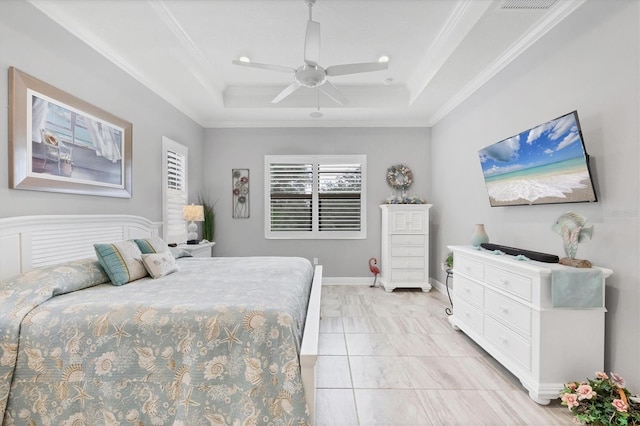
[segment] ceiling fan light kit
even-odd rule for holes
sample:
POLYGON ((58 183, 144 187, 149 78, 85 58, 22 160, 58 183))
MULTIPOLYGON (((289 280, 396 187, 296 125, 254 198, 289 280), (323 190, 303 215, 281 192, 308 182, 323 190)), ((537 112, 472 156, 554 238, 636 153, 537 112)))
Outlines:
POLYGON ((309 88, 316 88, 340 105, 348 104, 348 99, 326 78, 337 76, 384 70, 388 68, 388 56, 381 56, 378 62, 335 65, 325 68, 319 65, 320 53, 320 24, 312 19, 312 10, 315 0, 304 0, 309 9, 309 17, 306 28, 304 50, 304 64, 296 68, 277 65, 255 63, 241 59, 232 61, 232 64, 294 74, 294 81, 277 95, 271 102, 275 104, 281 101, 302 87, 309 88))

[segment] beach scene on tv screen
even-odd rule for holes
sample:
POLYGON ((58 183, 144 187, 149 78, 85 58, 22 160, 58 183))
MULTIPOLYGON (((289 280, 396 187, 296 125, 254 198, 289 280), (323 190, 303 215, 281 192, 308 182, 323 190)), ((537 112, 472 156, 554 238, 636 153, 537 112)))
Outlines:
POLYGON ((478 152, 491 205, 496 206, 597 201, 591 182, 586 155, 575 113, 571 113, 533 128, 510 138, 483 148, 478 152))

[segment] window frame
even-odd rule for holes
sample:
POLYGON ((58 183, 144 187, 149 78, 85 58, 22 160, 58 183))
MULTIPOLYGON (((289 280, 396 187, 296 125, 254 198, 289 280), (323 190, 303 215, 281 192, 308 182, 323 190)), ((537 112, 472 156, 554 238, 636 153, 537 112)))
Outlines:
POLYGON ((264 230, 266 239, 307 239, 311 240, 342 239, 367 239, 367 203, 366 199, 367 165, 367 155, 265 155, 264 164, 264 182, 265 188, 264 207, 265 211, 264 230), (312 199, 312 212, 311 217, 312 227, 311 231, 271 231, 271 167, 273 163, 282 164, 311 164, 313 172, 311 201, 312 199), (361 177, 360 196, 360 231, 319 231, 319 174, 318 165, 338 165, 340 164, 359 164, 361 177))

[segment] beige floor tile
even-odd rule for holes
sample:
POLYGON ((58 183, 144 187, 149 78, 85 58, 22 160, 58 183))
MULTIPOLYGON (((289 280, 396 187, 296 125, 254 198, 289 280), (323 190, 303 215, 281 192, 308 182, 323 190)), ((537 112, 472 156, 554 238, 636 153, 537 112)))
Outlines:
POLYGON ((396 351, 385 334, 345 334, 347 345, 348 354, 351 356, 358 355, 381 356, 395 356, 399 354, 396 351))
POLYGON ((513 385, 480 357, 464 357, 434 356, 432 357, 402 357, 403 364, 415 389, 475 390, 488 389, 498 390, 513 389, 513 385))
POLYGON ((343 304, 341 307, 341 312, 343 317, 364 317, 375 316, 373 312, 374 312, 371 306, 367 305, 357 304, 343 304))
POLYGON ((530 399, 526 390, 522 387, 511 391, 478 391, 478 393, 487 405, 508 425, 568 425, 573 424, 572 417, 568 409, 560 405, 559 400, 552 401, 551 405, 545 406, 539 405, 530 399))
POLYGON ((345 342, 345 335, 341 333, 320 333, 318 341, 318 355, 347 355, 347 352, 345 342))
POLYGON ((317 360, 316 370, 317 374, 317 388, 353 388, 351 377, 349 361, 347 356, 319 356, 317 360))
POLYGON ((462 425, 466 426, 479 425, 512 425, 515 423, 506 423, 485 403, 476 390, 417 390, 417 394, 423 405, 428 417, 434 425, 462 425))
POLYGON ((449 356, 478 356, 476 346, 468 339, 457 334, 429 334, 429 336, 432 340, 440 349, 442 355, 449 356))
POLYGON ((392 345, 398 353, 407 356, 435 356, 444 355, 443 350, 433 340, 430 335, 422 334, 387 334, 388 337, 392 345))
POLYGON ((390 293, 378 288, 373 289, 367 286, 324 286, 323 291, 321 328, 317 374, 317 424, 337 426, 404 425, 525 425, 530 426, 572 425, 570 412, 556 400, 548 406, 541 406, 531 400, 519 380, 465 334, 452 328, 445 310, 449 305, 448 296, 436 290, 426 294, 417 289, 408 290, 398 289, 390 293))
POLYGON ((316 426, 359 426, 353 390, 349 389, 318 389, 316 393, 316 426))
POLYGON ((405 426, 432 425, 415 391, 411 390, 388 390, 366 389, 355 389, 354 391, 358 415, 361 426, 371 426, 375 425, 392 426, 398 425, 405 426))
POLYGON ((385 331, 377 325, 377 318, 371 317, 343 317, 343 327, 345 333, 380 333, 385 331))
POLYGON ((382 318, 376 318, 376 322, 380 330, 389 334, 426 334, 426 329, 423 325, 424 319, 400 317, 384 317, 382 318))
POLYGON ((344 333, 343 323, 342 321, 342 317, 336 316, 338 317, 333 317, 327 316, 329 317, 322 317, 320 321, 320 333, 344 333))
POLYGON ((391 389, 410 389, 412 385, 404 369, 399 357, 365 356, 350 356, 349 360, 354 388, 391 389))

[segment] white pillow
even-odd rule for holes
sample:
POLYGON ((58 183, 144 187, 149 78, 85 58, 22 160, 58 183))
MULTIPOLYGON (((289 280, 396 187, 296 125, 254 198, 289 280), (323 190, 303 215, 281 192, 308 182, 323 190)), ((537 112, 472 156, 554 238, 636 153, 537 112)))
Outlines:
POLYGON ((145 267, 153 279, 159 278, 177 271, 179 270, 179 266, 170 251, 165 251, 167 252, 148 254, 142 254, 142 260, 145 267))

